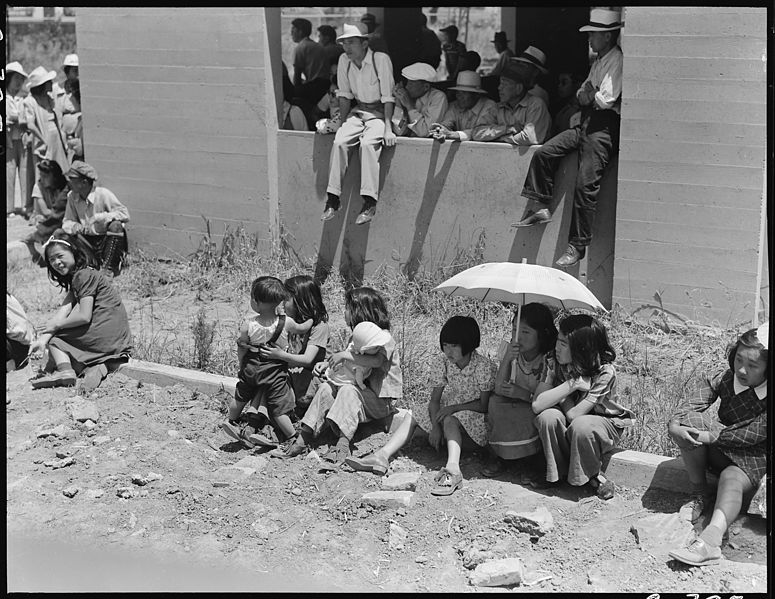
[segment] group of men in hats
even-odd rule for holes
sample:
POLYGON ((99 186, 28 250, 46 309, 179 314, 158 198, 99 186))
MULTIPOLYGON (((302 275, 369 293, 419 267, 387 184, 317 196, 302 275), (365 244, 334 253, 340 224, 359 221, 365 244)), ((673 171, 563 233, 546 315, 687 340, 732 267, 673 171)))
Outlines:
POLYGON ((83 158, 83 138, 81 122, 80 92, 77 54, 68 54, 63 61, 63 70, 65 74, 64 88, 55 83, 57 72, 38 66, 28 74, 17 60, 6 65, 6 211, 8 215, 17 211, 14 205, 15 189, 18 182, 23 205, 20 210, 28 219, 34 212, 32 192, 37 176, 37 166, 44 160, 54 160, 59 164, 63 172, 67 170, 72 160, 83 158))
MULTIPOLYGON (((623 54, 618 44, 618 34, 622 26, 619 12, 605 9, 591 9, 589 23, 579 30, 588 33, 590 47, 597 54, 588 76, 575 94, 582 113, 572 127, 547 140, 551 129, 547 92, 536 83, 537 75, 547 73, 545 53, 531 45, 518 56, 508 57, 506 33, 499 32, 493 41, 505 57, 499 73, 498 103, 488 98, 476 71, 460 71, 455 74, 455 100, 449 103, 444 93, 432 87, 437 71, 428 63, 414 63, 404 68, 401 73, 406 82, 394 85, 392 64, 387 54, 370 49, 368 29, 361 23, 354 25, 346 24, 337 40, 345 49, 339 59, 337 74, 341 123, 336 131, 330 161, 327 195, 322 221, 332 220, 340 207, 341 183, 347 168, 349 149, 358 145, 361 161, 361 195, 364 202, 355 224, 366 224, 374 218, 378 199, 379 161, 382 147, 395 145, 396 134, 459 141, 495 141, 521 145, 543 145, 534 153, 521 194, 530 200, 528 211, 516 227, 527 227, 550 222, 554 174, 558 159, 577 150, 579 163, 568 246, 555 263, 563 267, 573 266, 584 256, 591 239, 597 195, 604 170, 617 148, 620 110, 623 54)), ((452 26, 441 30, 447 34, 447 46, 457 39, 452 26)))

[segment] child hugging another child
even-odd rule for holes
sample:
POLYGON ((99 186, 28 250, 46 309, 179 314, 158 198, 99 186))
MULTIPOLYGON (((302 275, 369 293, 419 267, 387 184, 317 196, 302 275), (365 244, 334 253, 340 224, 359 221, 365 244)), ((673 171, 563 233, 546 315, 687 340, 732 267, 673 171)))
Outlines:
POLYGON ((614 447, 625 428, 632 425, 634 413, 617 403, 616 388, 616 373, 613 365, 616 355, 609 342, 606 330, 594 317, 583 314, 567 316, 560 322, 555 351, 557 367, 547 380, 538 386, 532 406, 546 461, 546 479, 533 484, 539 487, 552 486, 565 476, 570 485, 579 486, 589 483, 603 500, 614 497, 615 485, 601 473, 603 455, 614 447))
POLYGON ((310 319, 299 325, 291 318, 278 314, 278 306, 288 298, 284 285, 277 277, 261 276, 254 280, 251 286, 251 307, 257 315, 242 324, 237 342, 240 368, 234 397, 228 406, 228 421, 221 425, 227 434, 251 449, 262 440, 256 437, 257 429, 266 423, 238 422, 243 409, 258 393, 262 393, 269 416, 278 433, 287 438, 295 436, 295 431, 289 415, 294 410, 295 404, 290 382, 287 361, 276 359, 261 359, 259 352, 260 346, 274 344, 284 351, 288 346, 288 334, 303 334, 311 329, 314 320, 310 319))
POLYGON ((678 445, 694 491, 691 500, 679 510, 680 515, 695 524, 712 500, 706 479, 706 470, 710 469, 719 476, 716 498, 709 525, 688 546, 668 552, 672 558, 692 566, 704 566, 720 561, 723 535, 740 513, 744 496, 750 499, 767 471, 767 386, 769 363, 769 322, 756 329, 752 329, 743 334, 728 352, 728 368, 709 380, 700 394, 684 403, 668 423, 668 433, 678 445), (708 409, 719 400, 717 415, 708 409))
POLYGON ((390 319, 384 299, 376 290, 368 287, 349 289, 345 295, 345 322, 353 332, 352 344, 345 350, 334 353, 327 362, 319 362, 312 371, 320 377, 325 371, 339 383, 328 380, 320 381, 301 423, 299 434, 269 454, 273 457, 288 459, 305 454, 310 444, 318 437, 324 426, 330 426, 338 437, 337 445, 325 455, 321 469, 328 470, 338 469, 350 454, 350 443, 360 423, 389 418, 397 412, 393 402, 402 397, 402 376, 399 353, 390 331, 390 319), (340 366, 342 362, 366 369, 363 373, 365 387, 360 387, 355 381, 347 383, 340 366), (356 344, 355 331, 363 323, 376 326, 379 332, 371 326, 361 328, 366 334, 365 342, 356 344), (351 350, 360 345, 361 354, 351 350))
POLYGON ((30 349, 31 353, 48 349, 45 367, 35 378, 31 379, 33 389, 75 385, 77 374, 84 374, 84 390, 95 389, 107 374, 129 359, 132 349, 127 314, 118 292, 105 275, 95 268, 96 260, 74 237, 59 230, 43 245, 43 253, 50 279, 67 292, 64 302, 30 349))
POLYGON ((555 371, 554 350, 557 334, 551 311, 544 304, 530 303, 522 307, 520 314, 519 330, 514 330, 517 326, 517 313, 513 317, 511 338, 517 341, 503 340, 498 353, 500 364, 496 375, 494 391, 489 400, 487 416, 488 438, 491 457, 481 473, 487 477, 494 477, 503 472, 505 465, 504 460, 511 461, 539 454, 541 450, 541 442, 535 425, 531 402, 538 385, 546 380, 549 373, 555 371), (516 372, 512 373, 514 359, 516 362, 516 372))
POLYGON ((443 357, 439 356, 434 365, 431 383, 433 387, 427 413, 421 409, 416 411, 416 421, 421 428, 429 433, 429 443, 438 451, 445 440, 448 454, 446 464, 435 477, 436 486, 430 492, 435 495, 450 495, 462 486, 463 478, 459 464, 461 451, 464 445, 481 448, 487 445, 486 425, 484 414, 487 410, 489 397, 494 385, 495 375, 495 366, 489 359, 476 351, 480 344, 480 329, 475 319, 465 316, 453 316, 442 327, 439 337, 440 347, 443 357))

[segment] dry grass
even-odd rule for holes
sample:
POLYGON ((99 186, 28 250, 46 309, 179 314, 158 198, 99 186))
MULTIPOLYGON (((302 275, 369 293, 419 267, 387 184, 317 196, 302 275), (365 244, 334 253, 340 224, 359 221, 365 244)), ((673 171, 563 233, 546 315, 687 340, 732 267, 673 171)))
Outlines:
MULTIPOLYGON (((240 321, 249 315, 248 289, 252 278, 264 273, 284 279, 295 274, 312 273, 307 265, 278 245, 268 253, 260 249, 256 238, 239 229, 227 232, 218 247, 207 234, 196 254, 180 262, 162 261, 138 251, 130 255, 130 264, 116 281, 129 312, 136 358, 233 376, 237 373, 235 339, 240 321)), ((704 376, 725 366, 724 347, 739 331, 683 324, 680 332, 668 332, 658 312, 646 323, 616 309, 604 319, 617 353, 618 391, 621 402, 635 411, 636 425, 623 436, 621 447, 674 456, 677 451, 666 435, 666 423, 676 406, 698 390, 704 376)), ((363 281, 381 292, 388 302, 394 336, 400 350, 404 381, 403 407, 423 406, 429 396, 430 358, 438 352, 438 331, 452 314, 466 314, 478 319, 482 332, 482 352, 494 357, 500 340, 509 336, 512 313, 510 306, 448 296, 431 291, 436 284, 470 266, 483 262, 480 242, 465 250, 456 250, 426 266, 413 280, 392 269, 381 268, 363 281)), ((60 303, 62 295, 47 281, 44 271, 21 259, 8 262, 8 286, 26 308, 34 322, 40 322, 60 303)), ((349 332, 343 320, 345 282, 334 274, 322 286, 323 298, 331 319, 331 348, 337 350, 345 346, 349 332)))

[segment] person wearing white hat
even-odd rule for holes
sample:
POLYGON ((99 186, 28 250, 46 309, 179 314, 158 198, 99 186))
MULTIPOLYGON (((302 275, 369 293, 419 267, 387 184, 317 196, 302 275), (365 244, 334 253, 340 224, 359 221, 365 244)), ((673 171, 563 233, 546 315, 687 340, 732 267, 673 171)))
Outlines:
POLYGON ((392 129, 392 122, 395 100, 392 94, 394 86, 392 62, 387 54, 370 50, 365 24, 359 23, 355 25, 343 24, 343 32, 337 39, 343 46, 345 53, 340 56, 337 71, 338 94, 341 123, 336 133, 331 152, 326 204, 321 220, 327 221, 333 218, 340 207, 340 198, 343 179, 349 164, 349 150, 355 146, 359 146, 361 169, 360 193, 363 199, 363 205, 355 223, 361 225, 369 222, 375 217, 379 183, 379 159, 382 147, 395 145, 396 136, 392 129))
POLYGON ((533 46, 529 46, 526 50, 519 55, 512 58, 509 61, 517 70, 521 72, 526 79, 529 87, 528 93, 542 99, 548 108, 549 102, 549 95, 547 91, 539 85, 536 81, 539 74, 545 75, 549 72, 546 66, 546 55, 539 49, 533 46))
POLYGON ((481 77, 473 71, 460 71, 457 76, 456 85, 449 89, 456 91, 456 99, 449 106, 441 121, 431 125, 431 133, 434 138, 440 141, 447 139, 458 141, 465 141, 471 139, 471 135, 474 128, 481 125, 494 125, 497 117, 497 104, 487 96, 487 92, 481 87, 481 77))
POLYGON ((598 54, 586 80, 576 95, 583 112, 579 124, 553 137, 534 153, 521 194, 530 200, 527 216, 513 226, 522 227, 548 223, 551 219, 550 207, 553 197, 553 177, 559 158, 578 150, 578 166, 574 195, 574 203, 567 248, 555 263, 563 268, 575 265, 584 256, 592 238, 592 229, 600 183, 605 169, 618 146, 622 77, 623 54, 618 44, 619 31, 622 27, 619 12, 603 9, 592 9, 589 24, 579 29, 583 32, 588 32, 590 48, 598 54))
POLYGON ((22 203, 26 200, 26 177, 27 159, 22 138, 25 127, 24 123, 23 98, 20 94, 25 80, 28 76, 19 62, 14 61, 6 65, 6 120, 6 183, 7 187, 6 200, 7 215, 14 213, 14 207, 15 187, 18 173, 22 203))
POLYGON ((397 84, 393 91, 396 102, 396 113, 392 121, 396 124, 395 131, 399 136, 428 137, 431 124, 440 120, 446 111, 448 106, 446 94, 439 90, 432 87, 430 83, 436 80, 436 70, 429 64, 417 62, 402 69, 401 74, 407 82, 397 84))
POLYGON ((516 145, 535 145, 543 143, 551 126, 551 118, 545 103, 538 98, 528 94, 528 80, 512 63, 508 63, 501 73, 498 90, 500 98, 497 108, 495 125, 487 125, 474 128, 471 138, 475 141, 495 141, 509 143, 516 145))
POLYGON ((67 154, 67 146, 61 129, 62 115, 52 95, 52 84, 57 72, 47 70, 39 65, 29 75, 26 85, 30 93, 23 101, 24 117, 27 128, 27 144, 28 159, 26 208, 33 214, 34 208, 31 194, 35 181, 38 164, 45 159, 54 159, 65 173, 69 168, 70 164, 67 154))

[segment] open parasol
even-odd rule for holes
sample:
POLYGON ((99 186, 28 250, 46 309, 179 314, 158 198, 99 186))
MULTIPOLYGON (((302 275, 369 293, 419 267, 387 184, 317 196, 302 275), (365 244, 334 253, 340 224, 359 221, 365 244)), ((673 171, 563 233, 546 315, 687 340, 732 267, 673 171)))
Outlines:
MULTIPOLYGON (((529 264, 524 260, 520 263, 507 262, 487 263, 472 267, 455 275, 433 289, 451 296, 461 296, 474 298, 483 301, 497 301, 517 304, 517 325, 513 336, 516 337, 520 322, 522 305, 533 302, 539 302, 559 307, 563 309, 581 308, 593 311, 599 310, 606 311, 604 307, 592 292, 577 279, 562 270, 540 265, 529 264)), ((512 363, 511 382, 514 382, 516 364, 512 363)))

